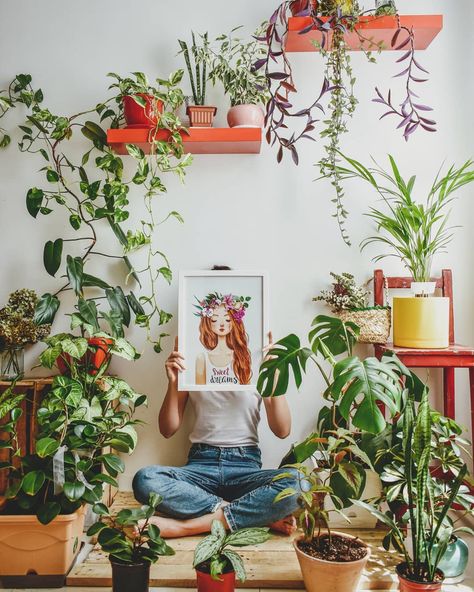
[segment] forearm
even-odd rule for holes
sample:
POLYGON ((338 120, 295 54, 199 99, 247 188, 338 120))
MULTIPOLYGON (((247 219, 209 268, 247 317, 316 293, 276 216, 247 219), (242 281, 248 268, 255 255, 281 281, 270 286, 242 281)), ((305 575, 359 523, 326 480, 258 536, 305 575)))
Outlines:
POLYGON ((280 396, 276 397, 268 397, 264 398, 264 402, 266 410, 268 424, 272 432, 278 437, 283 439, 289 436, 291 429, 291 415, 287 400, 285 396, 280 396))
POLYGON ((170 382, 163 402, 160 411, 158 420, 160 432, 165 438, 168 438, 175 434, 181 425, 188 396, 187 392, 177 390, 177 385, 173 384, 170 382))

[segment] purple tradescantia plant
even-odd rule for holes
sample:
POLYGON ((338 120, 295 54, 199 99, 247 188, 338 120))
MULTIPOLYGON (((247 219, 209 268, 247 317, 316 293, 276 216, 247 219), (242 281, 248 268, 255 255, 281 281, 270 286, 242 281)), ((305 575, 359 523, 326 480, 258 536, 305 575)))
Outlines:
POLYGON ((391 46, 396 50, 405 50, 404 54, 397 60, 397 63, 404 63, 405 68, 400 72, 394 76, 396 78, 406 76, 406 95, 403 101, 398 108, 394 105, 390 89, 386 99, 376 86, 377 97, 372 100, 374 102, 382 104, 389 109, 379 118, 382 119, 390 115, 396 115, 401 120, 396 129, 402 129, 404 138, 407 142, 409 137, 420 127, 429 132, 436 132, 436 121, 426 117, 426 112, 433 111, 433 108, 416 101, 420 97, 412 89, 412 84, 426 82, 428 78, 420 78, 425 74, 430 74, 415 58, 414 34, 413 30, 406 27, 399 26, 392 39, 391 46), (402 42, 397 45, 398 40, 403 31, 408 34, 402 42))

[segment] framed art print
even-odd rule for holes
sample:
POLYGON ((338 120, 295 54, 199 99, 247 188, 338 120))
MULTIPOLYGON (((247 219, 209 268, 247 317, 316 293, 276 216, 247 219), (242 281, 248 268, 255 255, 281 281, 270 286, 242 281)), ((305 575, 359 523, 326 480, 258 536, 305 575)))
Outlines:
POLYGON ((261 272, 205 270, 180 272, 179 295, 179 312, 178 317, 179 349, 184 356, 186 369, 179 376, 179 389, 183 391, 213 391, 252 390, 256 388, 259 370, 262 359, 262 349, 267 343, 268 324, 267 319, 267 283, 266 274, 261 272))

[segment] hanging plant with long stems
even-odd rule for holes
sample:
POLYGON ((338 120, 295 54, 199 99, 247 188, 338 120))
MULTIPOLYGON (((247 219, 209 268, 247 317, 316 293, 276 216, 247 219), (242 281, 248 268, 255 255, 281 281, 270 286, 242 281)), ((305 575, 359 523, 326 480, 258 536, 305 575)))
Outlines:
MULTIPOLYGON (((330 115, 322 120, 324 127, 319 134, 327 141, 324 147, 326 154, 318 163, 322 178, 329 178, 335 192, 332 201, 335 207, 334 213, 344 242, 350 246, 350 241, 345 225, 348 214, 343 202, 344 188, 337 167, 341 136, 349 131, 348 122, 356 109, 357 101, 354 91, 356 79, 352 70, 346 36, 348 32, 355 33, 359 41, 359 49, 363 51, 370 63, 375 62, 374 52, 383 50, 383 43, 368 37, 357 26, 359 18, 373 15, 378 16, 375 9, 360 13, 358 5, 355 1, 326 0, 320 3, 287 1, 281 3, 270 17, 265 34, 257 38, 266 45, 267 55, 254 63, 254 70, 264 70, 270 92, 270 98, 267 104, 265 122, 267 143, 273 145, 278 144, 277 161, 282 162, 285 149, 289 151, 295 164, 299 163, 297 145, 301 139, 315 140, 314 131, 326 110, 330 115), (305 108, 295 108, 294 99, 297 88, 293 75, 292 66, 285 49, 289 31, 288 16, 299 10, 295 16, 309 17, 308 23, 298 32, 301 36, 317 30, 321 35, 321 42, 315 43, 326 63, 321 93, 305 108)), ((416 101, 416 97, 411 84, 425 81, 416 76, 416 69, 426 72, 415 57, 415 44, 414 31, 400 24, 400 20, 397 14, 397 27, 392 40, 392 47, 397 50, 406 50, 397 62, 409 61, 408 66, 395 77, 406 77, 406 98, 399 108, 393 107, 391 91, 386 102, 377 87, 375 101, 386 104, 389 110, 385 115, 398 114, 402 119, 401 126, 406 140, 420 127, 428 131, 435 131, 435 122, 420 113, 432 109, 416 101), (401 37, 403 32, 408 33, 406 38, 401 37)))
MULTIPOLYGON (((19 126, 23 134, 19 145, 20 151, 40 154, 46 165, 41 169, 48 183, 47 188, 30 188, 27 193, 26 204, 29 214, 36 218, 39 214, 48 215, 58 208, 66 211, 72 229, 83 234, 79 237, 48 240, 44 246, 43 259, 46 271, 55 278, 63 265, 65 280, 55 292, 43 294, 38 303, 35 318, 39 324, 52 323, 60 305, 59 295, 73 289, 78 299, 72 325, 93 334, 99 328, 99 318, 109 323, 111 335, 122 337, 134 313, 136 324, 144 328, 157 353, 161 350, 161 341, 167 334, 161 331, 156 336, 154 323, 161 328, 172 316, 158 305, 157 280, 162 278, 170 284, 172 273, 167 257, 152 244, 157 224, 154 209, 156 197, 167 192, 161 176, 167 173, 176 174, 182 180, 191 161, 191 155, 184 155, 182 136, 184 130, 175 112, 185 98, 178 86, 184 73, 180 69, 167 79, 156 79, 164 102, 164 110, 154 128, 150 129, 151 155, 148 159, 141 149, 131 144, 126 145, 127 152, 134 158, 135 168, 131 178, 124 179, 124 161, 107 146, 106 131, 99 125, 107 121, 110 127, 119 127, 123 122, 122 92, 118 93, 92 108, 71 116, 58 116, 42 106, 43 93, 32 88, 30 75, 20 74, 13 80, 8 89, 2 93, 4 109, 0 116, 19 104, 27 107, 26 125, 19 126), (85 272, 85 265, 98 258, 113 259, 125 263, 124 287, 133 280, 142 292, 137 298, 133 289, 126 295, 122 286, 112 286, 105 280, 85 272), (147 216, 138 230, 124 230, 121 224, 129 218, 128 197, 130 187, 144 187, 147 216), (67 149, 78 128, 90 143, 78 164, 67 149), (103 221, 107 222, 118 242, 118 249, 111 252, 101 250, 98 244, 99 235, 103 229, 103 221), (147 263, 143 269, 135 269, 129 256, 141 248, 148 248, 147 263), (142 278, 148 276, 149 290, 143 293, 142 278), (98 306, 104 301, 109 304, 109 312, 98 306), (74 248, 76 243, 85 245, 79 253, 74 248), (86 297, 91 288, 95 295, 86 297), (69 252, 64 259, 63 251, 67 248, 69 252), (99 123, 92 120, 95 115, 99 123)), ((181 216, 173 210, 164 219, 172 217, 182 222, 181 216)), ((143 73, 135 73, 141 80, 143 73)))

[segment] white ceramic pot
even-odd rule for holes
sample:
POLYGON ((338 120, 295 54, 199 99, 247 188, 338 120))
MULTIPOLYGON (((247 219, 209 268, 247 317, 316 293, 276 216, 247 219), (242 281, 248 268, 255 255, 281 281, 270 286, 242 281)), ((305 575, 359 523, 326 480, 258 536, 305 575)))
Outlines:
POLYGON ((435 293, 436 287, 436 282, 411 282, 411 289, 412 293, 416 296, 431 296, 435 293))
POLYGON ((264 113, 262 109, 259 105, 247 104, 243 105, 237 105, 230 108, 227 115, 227 119, 229 127, 247 127, 262 128, 264 125, 264 113))

